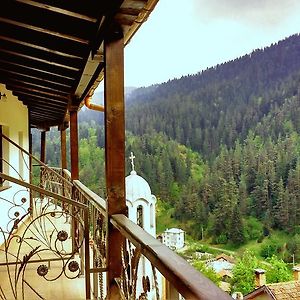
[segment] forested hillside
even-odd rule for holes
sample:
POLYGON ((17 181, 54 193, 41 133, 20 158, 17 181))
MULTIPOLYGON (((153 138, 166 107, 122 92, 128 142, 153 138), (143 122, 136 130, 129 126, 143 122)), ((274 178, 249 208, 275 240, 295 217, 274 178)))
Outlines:
MULTIPOLYGON (((283 246, 287 247, 296 247, 300 258, 300 244, 299 236, 292 237, 300 231, 300 53, 300 35, 294 35, 267 48, 255 50, 253 53, 194 75, 186 76, 160 85, 134 90, 127 100, 127 128, 126 155, 130 156, 130 151, 134 151, 136 156, 136 170, 149 181, 154 194, 173 207, 173 217, 182 222, 182 226, 195 237, 200 237, 203 228, 204 236, 216 243, 226 243, 241 244, 249 240, 262 240, 274 230, 285 230, 298 244, 283 246)), ((79 114, 80 156, 80 176, 82 181, 95 191, 103 195, 105 190, 104 173, 104 145, 103 116, 96 112, 84 111, 79 114)), ((58 164, 56 153, 59 151, 59 141, 57 133, 51 133, 53 142, 48 143, 48 164, 58 164)))
POLYGON ((152 130, 163 132, 171 138, 199 152, 207 158, 213 159, 219 151, 221 143, 232 148, 237 138, 242 140, 247 137, 249 129, 253 129, 266 115, 282 105, 286 99, 296 95, 300 84, 300 35, 295 35, 283 41, 264 49, 257 49, 252 53, 194 75, 187 76, 167 82, 161 85, 135 90, 129 102, 127 118, 127 129, 137 135, 141 135, 152 130))

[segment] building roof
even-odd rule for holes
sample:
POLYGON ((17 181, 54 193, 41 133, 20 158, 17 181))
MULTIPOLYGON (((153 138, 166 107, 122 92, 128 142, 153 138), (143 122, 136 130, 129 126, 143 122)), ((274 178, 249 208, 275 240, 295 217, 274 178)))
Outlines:
POLYGON ((75 1, 45 0, 25 0, 7 1, 1 2, 0 19, 0 81, 29 108, 30 126, 35 127, 47 127, 57 125, 62 125, 66 118, 69 107, 79 108, 86 96, 91 95, 103 77, 104 71, 104 39, 114 40, 123 36, 126 45, 154 8, 158 0, 107 0, 97 1, 93 0, 75 1))
POLYGON ((175 233, 176 234, 185 232, 181 229, 177 228, 170 228, 172 229, 167 229, 163 232, 166 233, 175 233))
POLYGON ((244 297, 245 300, 250 299, 255 299, 255 297, 262 294, 266 294, 270 296, 270 299, 281 300, 285 300, 300 299, 300 281, 291 281, 287 282, 284 282, 269 284, 263 286, 250 293, 244 297))
POLYGON ((217 256, 216 256, 215 260, 218 260, 223 259, 233 264, 235 263, 235 259, 232 257, 223 253, 219 255, 217 256))
POLYGON ((144 199, 148 201, 152 201, 152 196, 150 187, 146 180, 142 177, 138 175, 137 175, 136 171, 131 171, 130 175, 125 178, 126 190, 126 200, 133 202, 139 199, 144 199))

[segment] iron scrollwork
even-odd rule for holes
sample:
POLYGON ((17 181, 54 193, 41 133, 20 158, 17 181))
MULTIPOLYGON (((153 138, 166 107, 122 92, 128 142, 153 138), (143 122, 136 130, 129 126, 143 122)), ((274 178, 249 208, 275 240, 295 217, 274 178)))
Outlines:
POLYGON ((1 263, 2 269, 6 268, 8 284, 4 285, 10 287, 10 291, 5 290, 2 279, 0 285, 0 299, 5 299, 26 300, 25 287, 29 288, 36 294, 39 299, 44 299, 34 283, 30 283, 26 275, 26 270, 30 263, 34 266, 38 264, 36 268, 36 276, 40 277, 47 281, 54 281, 63 276, 69 279, 77 278, 81 272, 80 264, 76 256, 83 243, 83 237, 79 237, 78 243, 72 247, 72 233, 70 224, 65 221, 69 219, 75 219, 78 227, 83 232, 84 225, 78 213, 66 212, 54 199, 47 197, 40 197, 39 193, 34 196, 32 191, 22 188, 14 194, 11 201, 0 196, 0 199, 11 207, 7 210, 7 223, 6 227, 0 227, 0 232, 2 237, 3 245, 0 249, 0 256, 2 252, 4 258, 1 263), (32 196, 33 200, 32 207, 29 207, 27 199, 32 196), (50 264, 55 262, 55 268, 49 268, 50 264))
MULTIPOLYGON (((148 275, 141 274, 139 271, 139 266, 141 259, 145 259, 142 255, 141 249, 138 247, 134 247, 127 239, 125 244, 122 248, 122 270, 121 277, 116 279, 119 288, 120 296, 122 300, 147 300, 150 292, 152 288, 150 279, 148 275), (138 283, 141 286, 138 290, 138 283)), ((156 273, 155 269, 152 265, 152 273, 154 280, 155 295, 157 300, 159 300, 159 291, 156 273)))

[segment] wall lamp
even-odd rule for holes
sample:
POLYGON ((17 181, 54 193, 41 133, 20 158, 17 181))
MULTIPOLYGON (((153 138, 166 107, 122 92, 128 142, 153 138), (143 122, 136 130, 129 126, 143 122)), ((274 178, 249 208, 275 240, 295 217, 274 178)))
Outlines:
POLYGON ((0 91, 0 100, 6 101, 7 99, 7 97, 5 93, 1 93, 0 91))

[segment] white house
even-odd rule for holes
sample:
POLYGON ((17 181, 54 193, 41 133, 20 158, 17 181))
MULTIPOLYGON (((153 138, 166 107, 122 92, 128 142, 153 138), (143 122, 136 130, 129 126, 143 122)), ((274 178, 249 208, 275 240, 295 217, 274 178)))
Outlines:
POLYGON ((182 229, 176 228, 170 228, 172 229, 167 229, 163 232, 162 237, 162 242, 171 249, 174 250, 180 249, 184 247, 184 232, 182 229))

